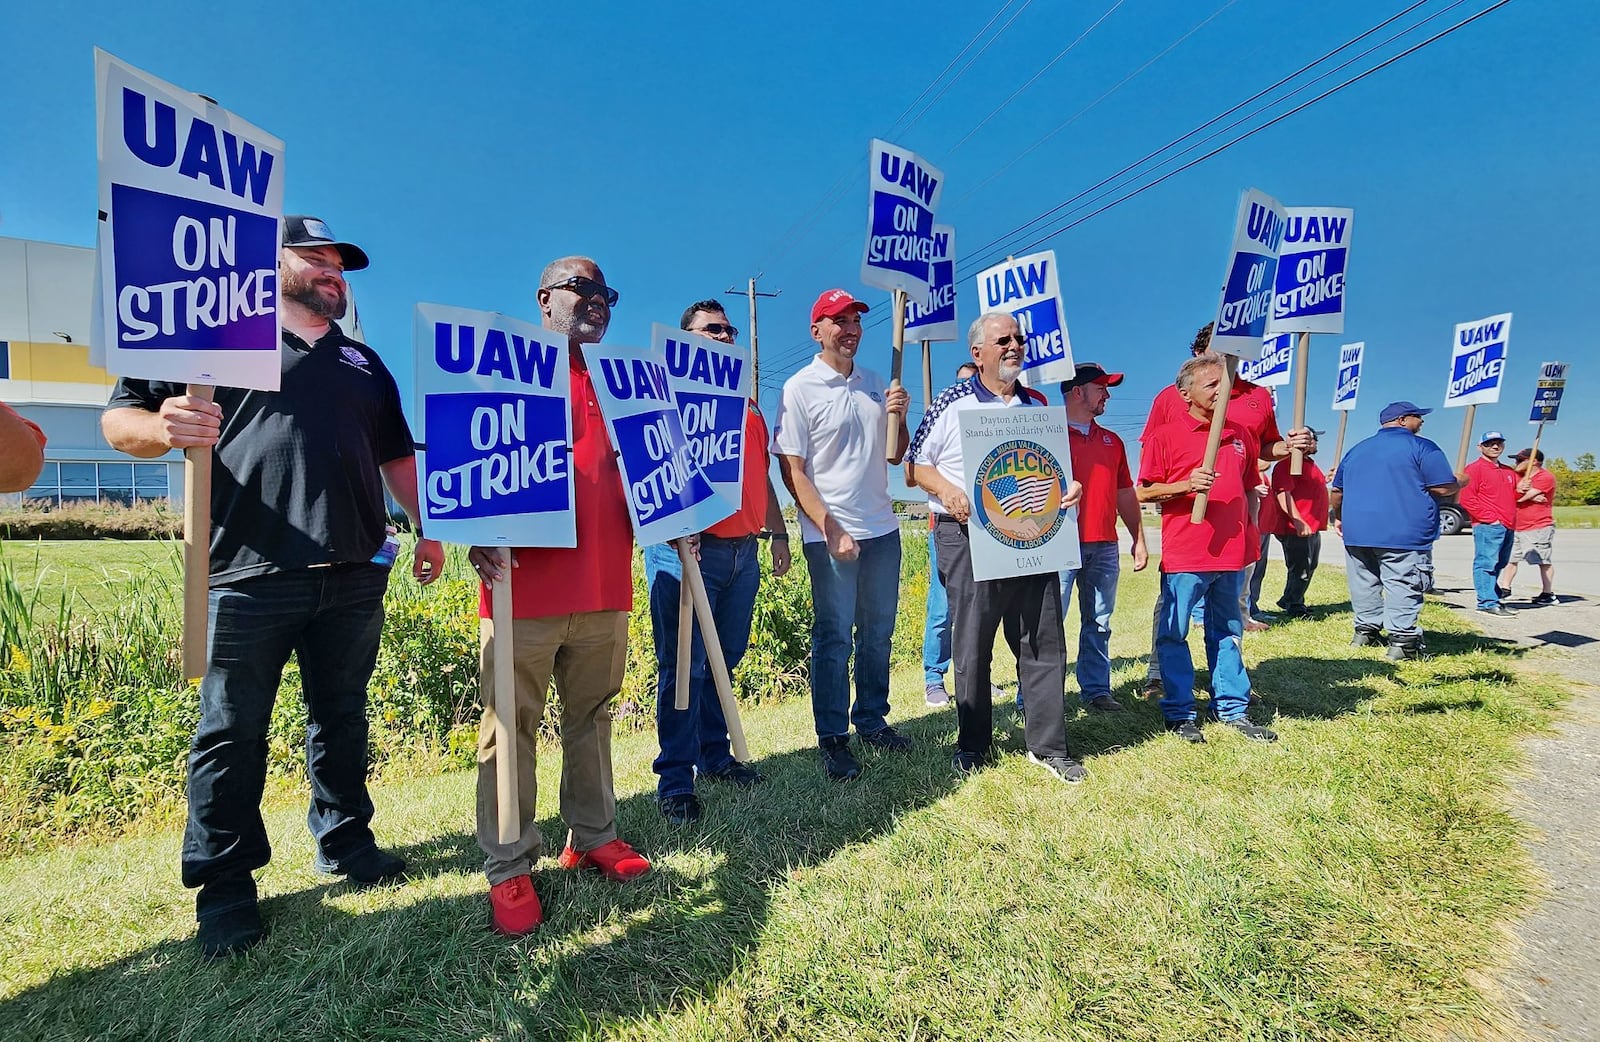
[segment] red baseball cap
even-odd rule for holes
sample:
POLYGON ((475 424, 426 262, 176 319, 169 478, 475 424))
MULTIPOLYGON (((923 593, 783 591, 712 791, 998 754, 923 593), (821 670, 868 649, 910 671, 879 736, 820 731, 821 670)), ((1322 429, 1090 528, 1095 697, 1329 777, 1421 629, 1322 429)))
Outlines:
POLYGON ((1072 387, 1094 384, 1110 387, 1119 386, 1124 380, 1124 373, 1107 372, 1100 364, 1093 362, 1086 362, 1076 364, 1074 378, 1063 383, 1062 390, 1072 387))
POLYGON ((841 289, 832 289, 823 293, 818 297, 811 310, 811 320, 813 324, 823 317, 836 317, 853 308, 863 312, 871 310, 868 305, 857 300, 847 292, 841 289))

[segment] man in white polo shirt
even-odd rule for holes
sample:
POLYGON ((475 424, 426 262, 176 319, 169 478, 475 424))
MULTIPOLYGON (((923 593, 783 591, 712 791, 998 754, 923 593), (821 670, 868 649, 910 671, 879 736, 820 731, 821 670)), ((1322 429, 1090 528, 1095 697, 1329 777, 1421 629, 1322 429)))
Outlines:
MULTIPOLYGON (((954 622, 952 647, 958 727, 953 767, 962 774, 976 769, 990 758, 993 731, 991 670, 996 631, 1005 618, 1021 624, 1018 657, 1019 689, 1024 707, 1024 732, 1030 758, 1066 783, 1081 783, 1089 774, 1080 762, 1070 756, 1066 739, 1064 689, 1066 663, 1060 591, 1056 572, 983 581, 973 580, 968 527, 971 505, 964 473, 958 413, 971 408, 1047 406, 1045 396, 1019 384, 1027 341, 1010 313, 993 312, 982 315, 969 327, 968 343, 979 374, 942 392, 928 408, 910 449, 918 484, 929 493, 929 510, 935 521, 938 567, 947 591, 954 622)), ((1063 508, 1076 505, 1083 489, 1073 480, 1063 498, 1063 508)))
POLYGON ((887 388, 881 376, 854 363, 861 337, 861 314, 869 308, 839 288, 821 294, 811 311, 811 334, 822 352, 785 383, 772 439, 783 479, 796 501, 814 600, 810 680, 815 724, 827 777, 842 781, 857 777, 861 767, 848 747, 851 723, 862 743, 886 750, 906 752, 913 743, 889 725, 889 660, 897 610, 901 553, 899 527, 888 492, 888 416, 898 417, 892 461, 899 463, 908 439, 904 416, 910 398, 904 387, 887 388), (850 665, 853 650, 855 699, 852 707, 850 665))

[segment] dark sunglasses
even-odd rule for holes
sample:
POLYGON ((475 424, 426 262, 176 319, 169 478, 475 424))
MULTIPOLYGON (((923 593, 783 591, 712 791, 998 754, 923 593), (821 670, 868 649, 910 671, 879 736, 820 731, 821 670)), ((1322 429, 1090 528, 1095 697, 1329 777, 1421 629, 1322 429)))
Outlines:
POLYGON ((1022 334, 1012 335, 1007 335, 999 337, 995 340, 995 344, 1003 348, 1014 344, 1020 347, 1026 347, 1026 339, 1022 334))
POLYGON ((618 291, 585 276, 575 276, 543 288, 547 290, 567 289, 584 298, 602 297, 608 306, 615 306, 619 298, 618 291))
POLYGON ((736 326, 718 323, 708 323, 702 327, 691 331, 711 336, 726 335, 736 338, 739 334, 739 330, 736 326))

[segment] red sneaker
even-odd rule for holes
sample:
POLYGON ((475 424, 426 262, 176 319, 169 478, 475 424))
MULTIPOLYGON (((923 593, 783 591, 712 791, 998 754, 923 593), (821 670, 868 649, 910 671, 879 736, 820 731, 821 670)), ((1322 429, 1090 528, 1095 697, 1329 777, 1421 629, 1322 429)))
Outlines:
POLYGON ((496 932, 509 937, 518 937, 536 930, 542 923, 542 907, 529 875, 523 873, 490 887, 491 925, 496 932))
POLYGON ((650 870, 650 862, 638 853, 627 843, 618 838, 599 847, 586 851, 577 851, 569 843, 558 859, 560 866, 567 869, 590 868, 598 871, 607 878, 617 882, 626 882, 642 876, 650 870))

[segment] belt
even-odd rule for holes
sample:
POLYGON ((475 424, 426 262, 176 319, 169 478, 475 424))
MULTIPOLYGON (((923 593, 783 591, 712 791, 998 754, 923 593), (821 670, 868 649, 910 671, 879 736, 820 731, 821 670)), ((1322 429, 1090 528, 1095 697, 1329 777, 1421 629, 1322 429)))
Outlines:
POLYGON ((703 532, 700 537, 702 541, 713 541, 731 543, 740 543, 748 541, 752 541, 757 538, 755 534, 749 534, 732 537, 726 537, 712 534, 707 532, 703 532))
POLYGON ((965 526, 966 522, 961 521, 952 515, 939 513, 932 514, 935 523, 952 523, 965 526))

